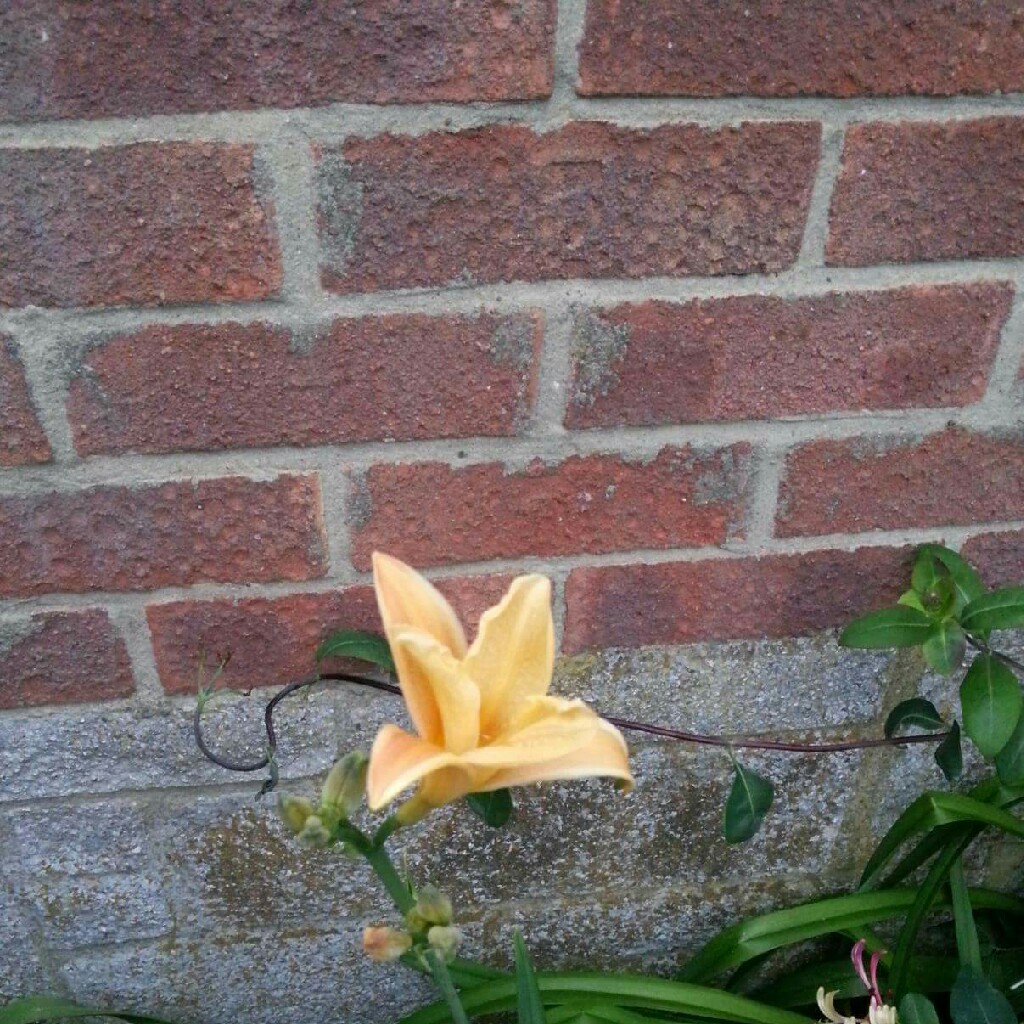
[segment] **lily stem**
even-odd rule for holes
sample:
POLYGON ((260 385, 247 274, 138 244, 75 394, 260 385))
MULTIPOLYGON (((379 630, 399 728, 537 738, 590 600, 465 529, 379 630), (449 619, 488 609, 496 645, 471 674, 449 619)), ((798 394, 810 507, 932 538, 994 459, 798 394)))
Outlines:
POLYGON ((425 953, 425 958, 435 982, 449 1008, 451 1019, 455 1024, 470 1024, 469 1019, 462 1004, 444 958, 437 950, 431 949, 425 953))
POLYGON ((411 910, 415 904, 415 900, 407 885, 397 870, 383 845, 372 843, 365 849, 361 850, 362 854, 387 891, 399 911, 404 914, 411 910))

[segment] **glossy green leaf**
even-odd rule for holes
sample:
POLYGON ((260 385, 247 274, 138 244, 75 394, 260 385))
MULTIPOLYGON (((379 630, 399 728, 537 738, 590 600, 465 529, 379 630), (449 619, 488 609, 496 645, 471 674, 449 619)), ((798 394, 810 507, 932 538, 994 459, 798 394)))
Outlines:
POLYGON ((516 930, 513 937, 515 964, 515 971, 519 1024, 547 1024, 543 1003, 533 966, 527 949, 520 932, 516 930))
MULTIPOLYGON (((648 976, 586 972, 538 973, 537 982, 545 1005, 573 1004, 580 1007, 614 1006, 634 1010, 649 1010, 684 1016, 691 1019, 721 1021, 733 1024, 807 1024, 806 1018, 792 1012, 713 988, 648 976)), ((517 994, 515 978, 485 984, 463 994, 462 1001, 468 1014, 483 1016, 515 1010, 517 994)), ((448 1024, 448 1007, 441 1001, 421 1009, 402 1019, 398 1024, 448 1024)))
POLYGON ((983 595, 973 600, 963 610, 960 622, 966 631, 1011 629, 1024 625, 1024 586, 1002 588, 983 595))
POLYGON ((467 796, 466 801, 471 810, 489 826, 495 828, 503 827, 510 820, 514 809, 511 792, 506 788, 483 793, 474 793, 467 796))
POLYGON ((961 857, 957 858, 949 874, 949 882, 954 919, 956 942, 961 965, 981 971, 981 954, 977 928, 969 898, 961 857))
POLYGON ((963 760, 960 728, 958 723, 954 722, 950 725, 947 735, 937 747, 934 754, 935 760, 947 781, 953 782, 961 777, 963 769, 963 760))
POLYGON ((898 599, 897 604, 913 608, 923 613, 927 612, 919 595, 916 590, 911 589, 903 593, 898 599))
POLYGON ((915 592, 922 596, 928 594, 941 579, 948 578, 948 572, 927 545, 918 550, 912 568, 911 583, 915 592))
POLYGON ((867 614, 849 624, 840 635, 839 641, 841 645, 854 648, 879 649, 909 647, 921 645, 933 630, 934 623, 928 615, 914 608, 902 604, 867 614))
POLYGON ((774 788, 771 782, 750 769, 745 768, 737 762, 734 767, 734 779, 724 809, 724 836, 728 843, 743 843, 756 834, 773 802, 774 788))
POLYGON ((916 697, 901 702, 895 706, 887 717, 884 728, 886 738, 896 735, 904 726, 915 726, 928 731, 934 731, 944 728, 945 724, 940 714, 933 704, 925 698, 916 697))
POLYGON ((939 1024, 939 1019, 933 1004, 927 997, 919 993, 910 992, 900 1000, 898 1007, 898 1016, 901 1024, 939 1024))
POLYGON ((985 593, 985 587, 977 571, 957 553, 942 545, 928 544, 921 547, 918 552, 918 559, 931 557, 943 565, 953 582, 957 592, 957 611, 985 593))
POLYGON ((34 996, 15 1000, 0 1008, 0 1024, 41 1024, 45 1022, 66 1020, 76 1018, 111 1018, 127 1022, 127 1024, 167 1024, 163 1019, 148 1016, 117 1011, 83 1007, 67 999, 44 996, 34 996))
POLYGON ((317 648, 316 657, 318 664, 328 658, 348 658, 364 661, 375 665, 394 675, 395 667, 389 644, 384 637, 363 631, 349 630, 338 630, 326 638, 317 648))
POLYGON ((1013 672, 996 658, 987 654, 982 654, 974 659, 961 685, 960 693, 964 730, 985 757, 992 758, 1006 745, 1018 724, 1024 702, 1020 684, 1013 672))
POLYGON ((927 664, 932 670, 944 675, 952 674, 960 668, 966 651, 966 636, 957 622, 948 619, 936 624, 934 631, 929 635, 922 645, 922 653, 927 664))
POLYGON ((990 984, 978 969, 970 967, 964 967, 959 974, 950 994, 950 1013, 954 1024, 1017 1024, 1016 1014, 1007 999, 990 984))
POLYGON ((995 757, 995 765, 1000 781, 1009 786, 1017 786, 1024 785, 1024 714, 1021 714, 1014 730, 1003 747, 995 757))
POLYGON ((655 1019, 663 1022, 664 1018, 653 1018, 613 1005, 588 1006, 582 1010, 576 1005, 558 1007, 547 1012, 547 1024, 648 1024, 655 1019))

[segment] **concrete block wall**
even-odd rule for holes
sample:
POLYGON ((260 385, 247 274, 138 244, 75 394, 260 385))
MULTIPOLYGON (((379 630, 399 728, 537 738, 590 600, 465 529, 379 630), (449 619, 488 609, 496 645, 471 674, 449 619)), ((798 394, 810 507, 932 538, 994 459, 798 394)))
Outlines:
MULTIPOLYGON (((913 658, 839 653, 833 628, 899 592, 914 543, 938 538, 967 551, 993 583, 1024 580, 1024 12, 1016 2, 813 0, 805 4, 575 0, 322 4, 22 0, 0 10, 0 906, 8 931, 0 953, 0 999, 43 989, 195 1021, 387 1021, 425 994, 417 981, 362 962, 358 930, 386 910, 358 870, 292 847, 250 785, 201 761, 190 742, 189 715, 199 648, 234 654, 225 682, 255 696, 226 698, 210 727, 230 749, 258 749, 259 695, 310 670, 315 643, 336 625, 376 626, 367 566, 374 547, 400 555, 432 576, 472 623, 518 571, 550 574, 562 654, 557 686, 608 711, 711 731, 840 736, 877 728, 890 705, 920 689, 949 697, 913 658)), ((845 883, 901 798, 936 778, 926 752, 761 759, 781 795, 763 836, 735 851, 717 835, 729 764, 715 755, 648 740, 635 744, 639 791, 626 801, 591 783, 525 794, 512 830, 492 836, 456 808, 406 840, 413 870, 455 889, 473 944, 500 957, 517 922, 547 964, 595 961, 667 968, 737 914, 845 883)), ((300 788, 398 711, 388 697, 341 691, 312 694, 282 715, 283 775, 300 788)))

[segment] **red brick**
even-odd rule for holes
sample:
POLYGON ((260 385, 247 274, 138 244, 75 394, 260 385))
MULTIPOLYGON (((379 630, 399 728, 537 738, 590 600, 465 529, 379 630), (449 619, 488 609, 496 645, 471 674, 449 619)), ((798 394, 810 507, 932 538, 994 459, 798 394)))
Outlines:
POLYGON ((748 446, 739 446, 698 452, 690 448, 665 448, 651 461, 634 461, 611 455, 574 456, 550 467, 537 460, 522 472, 509 472, 498 462, 455 469, 440 463, 375 466, 356 479, 353 532, 353 560, 358 568, 368 568, 372 550, 383 550, 416 565, 433 565, 525 556, 552 556, 651 548, 693 547, 719 544, 732 537, 742 536, 748 491, 748 446))
POLYGON ((806 123, 752 124, 715 130, 683 125, 640 130, 587 121, 541 135, 524 126, 495 126, 462 132, 356 139, 320 155, 318 169, 324 285, 338 293, 514 280, 740 273, 784 269, 798 254, 818 155, 820 126, 806 123))
POLYGON ((98 340, 84 355, 70 387, 68 413, 79 454, 212 450, 252 446, 329 444, 352 441, 514 435, 528 417, 534 386, 534 364, 542 333, 541 316, 477 317, 400 315, 335 321, 311 338, 266 323, 160 326, 98 340))
MULTIPOLYGON (((315 649, 332 631, 342 628, 382 631, 372 587, 362 586, 328 592, 290 595, 284 597, 196 602, 189 601, 150 605, 147 611, 159 673, 165 690, 171 693, 195 692, 199 651, 205 651, 210 665, 229 652, 232 656, 221 679, 226 686, 241 688, 277 685, 307 676, 316 670, 315 649)), ((498 602, 512 579, 501 575, 439 580, 437 585, 454 605, 471 635, 484 609, 498 602)), ((353 667, 339 662, 339 668, 353 667)))
POLYGON ((531 99, 549 95, 552 83, 555 0, 422 0, 320 1, 316 3, 251 2, 247 0, 108 0, 96 5, 66 0, 21 0, 0 7, 0 37, 6 42, 0 70, 0 117, 9 120, 48 118, 87 118, 266 107, 314 106, 339 101, 373 103, 531 99))
POLYGON ((1009 312, 1014 290, 1006 284, 930 287, 788 299, 757 296, 693 301, 685 304, 649 302, 582 314, 576 321, 572 395, 565 423, 571 427, 633 426, 755 419, 869 409, 967 405, 982 397, 1002 326, 1009 312))
POLYGON ((30 396, 20 358, 12 340, 0 334, 0 468, 48 462, 51 458, 51 449, 38 418, 30 396))
POLYGON ((100 487, 81 492, 48 494, 36 497, 0 499, 0 595, 12 596, 97 590, 129 591, 185 585, 203 581, 248 582, 307 579, 324 575, 326 565, 319 483, 313 476, 282 476, 269 483, 237 478, 168 483, 139 487, 100 487))
POLYGON ((0 306, 73 306, 174 303, 258 299, 278 292, 282 274, 273 221, 273 206, 260 192, 260 178, 251 146, 174 143, 88 149, 4 150, 0 159, 0 306))
POLYGON ((970 540, 961 548, 961 553, 971 564, 977 568, 986 584, 991 587, 1016 586, 1024 585, 1024 531, 1006 531, 979 535, 970 540))
POLYGON ((1018 0, 989 0, 985 3, 964 3, 957 0, 806 0, 797 3, 759 0, 589 0, 580 57, 580 92, 586 95, 777 96, 818 95, 835 96, 982 93, 1024 90, 1024 14, 1018 0))
POLYGON ((895 599, 907 583, 909 549, 863 548, 851 553, 831 550, 805 554, 574 569, 566 584, 567 617, 563 647, 568 654, 592 648, 692 643, 697 641, 802 635, 845 624, 858 615, 895 599))
POLYGON ((841 170, 832 201, 827 263, 855 266, 884 262, 905 262, 984 257, 1012 257, 1024 254, 1024 118, 994 117, 981 120, 928 123, 863 124, 851 127, 846 136, 841 170))
POLYGON ((132 694, 134 685, 127 649, 103 610, 90 609, 81 611, 51 612, 33 615, 23 621, 0 626, 0 707, 5 709, 40 705, 77 703, 118 698, 132 694))
POLYGON ((873 439, 820 440, 800 446, 789 455, 781 488, 777 531, 780 536, 794 536, 980 523, 1024 518, 1024 436, 1018 432, 987 436, 955 428, 919 440, 873 439))

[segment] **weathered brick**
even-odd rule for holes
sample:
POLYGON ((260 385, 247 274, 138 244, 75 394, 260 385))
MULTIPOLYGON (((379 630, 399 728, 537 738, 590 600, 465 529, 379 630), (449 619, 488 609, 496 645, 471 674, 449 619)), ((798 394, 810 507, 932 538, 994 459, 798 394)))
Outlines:
POLYGON ((99 590, 133 591, 207 581, 242 582, 307 579, 323 575, 327 566, 318 480, 307 476, 282 476, 269 483, 238 478, 168 483, 139 487, 99 487, 86 491, 0 499, 0 595, 9 596, 99 590))
MULTIPOLYGON (((164 687, 170 694, 195 691, 197 658, 201 649, 216 658, 231 653, 231 659, 221 677, 224 685, 242 688, 277 685, 308 675, 316 669, 315 649, 332 631, 342 628, 382 631, 373 590, 366 585, 328 592, 236 600, 186 601, 150 605, 147 610, 158 670, 164 687)), ((482 611, 498 602, 511 580, 503 576, 482 576, 438 581, 438 586, 458 610, 471 636, 482 611)))
POLYGON ((991 587, 1014 586, 1024 585, 1024 531, 1006 531, 979 535, 966 542, 961 550, 962 555, 977 568, 986 584, 991 587))
POLYGON ((41 613, 0 625, 0 708, 13 708, 39 705, 76 703, 125 697, 134 690, 134 682, 126 648, 103 610, 89 610, 41 613))
POLYGON ((860 438, 813 441, 790 452, 781 486, 777 530, 779 536, 791 536, 978 523, 1024 518, 1024 437, 1019 432, 984 435, 953 428, 918 440, 860 438))
POLYGON ((580 92, 585 95, 780 96, 811 95, 833 96, 983 93, 1024 89, 1024 15, 1017 0, 993 0, 979 5, 949 0, 804 0, 800 3, 778 3, 773 0, 695 0, 685 4, 669 0, 589 0, 580 57, 580 92))
POLYGON ((537 460, 524 471, 510 473, 498 462, 455 469, 440 463, 375 466, 355 478, 353 561, 359 569, 369 567, 371 551, 381 549, 420 566, 533 555, 550 556, 649 548, 693 547, 718 544, 742 534, 748 494, 749 450, 745 444, 728 448, 703 451, 686 448, 665 448, 649 461, 634 461, 611 455, 574 456, 550 467, 537 460))
POLYGON ((471 4, 442 0, 413 3, 391 0, 355 4, 347 0, 321 0, 317 4, 251 3, 241 0, 186 0, 141 4, 134 0, 109 0, 100 5, 84 5, 66 0, 19 0, 0 9, 0 36, 5 44, 0 69, 0 117, 6 120, 103 117, 252 108, 312 106, 340 101, 372 103, 530 99, 549 95, 552 83, 555 0, 476 0, 471 4))
POLYGON ((104 452, 202 450, 284 444, 303 445, 361 441, 514 434, 527 418, 534 387, 534 363, 542 332, 541 316, 446 316, 399 315, 336 320, 312 337, 264 323, 160 326, 97 340, 82 355, 70 386, 68 411, 77 450, 84 455, 104 452))
POLYGON ((261 193, 261 177, 252 146, 174 143, 86 149, 3 150, 0 160, 0 306, 74 306, 171 303, 255 299, 275 294, 280 286, 282 273, 273 220, 273 204, 261 193))
POLYGON ((563 648, 570 653, 596 648, 689 643, 693 641, 802 635, 842 625, 858 615, 895 598, 905 588, 910 552, 904 549, 876 548, 848 552, 832 550, 802 554, 669 563, 579 568, 572 571, 566 585, 567 616, 563 648))
POLYGON ((23 368, 13 342, 9 337, 0 334, 0 468, 47 462, 51 459, 51 450, 48 441, 39 421, 28 390, 23 368))
POLYGON ((1014 289, 1000 283, 825 295, 794 299, 755 296, 694 301, 684 304, 649 302, 581 313, 575 323, 572 393, 565 424, 570 427, 633 426, 779 417, 852 410, 965 405, 981 398, 1002 327, 1009 312, 1014 289))
POLYGON ((674 276, 780 270, 792 263, 799 249, 818 154, 819 126, 805 123, 753 124, 717 129, 683 125, 640 130, 586 121, 542 135, 522 126, 495 126, 456 133, 432 133, 416 137, 380 136, 320 152, 318 165, 319 213, 324 252, 323 282, 331 290, 343 292, 550 278, 674 276))
POLYGON ((934 123, 855 124, 846 134, 842 167, 832 200, 827 255, 829 264, 856 266, 884 262, 904 262, 985 257, 1013 257, 1024 253, 1024 118, 994 117, 980 120, 934 123))

